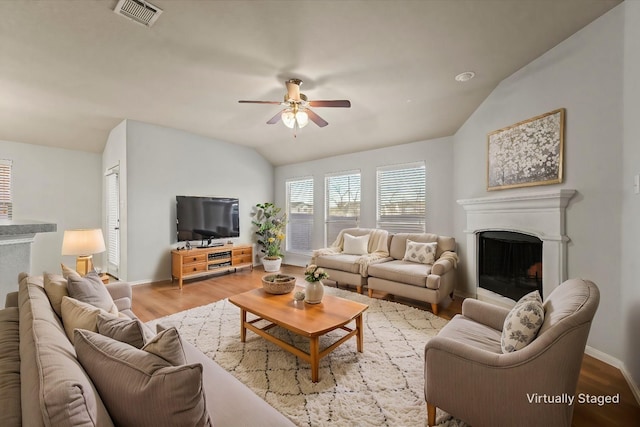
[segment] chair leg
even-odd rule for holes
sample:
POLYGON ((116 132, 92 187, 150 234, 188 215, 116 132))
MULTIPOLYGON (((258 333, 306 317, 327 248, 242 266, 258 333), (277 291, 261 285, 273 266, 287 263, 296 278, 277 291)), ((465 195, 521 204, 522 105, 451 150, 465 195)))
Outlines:
POLYGON ((368 295, 371 299, 373 296, 373 291, 372 289, 368 289, 368 295))
POLYGON ((433 314, 437 315, 438 313, 438 305, 434 303, 432 303, 431 306, 433 314))
POLYGON ((357 293, 362 294, 362 285, 357 285, 356 287, 357 293))
POLYGON ((431 404, 430 405, 427 401, 427 413, 428 417, 427 422, 429 427, 435 426, 436 416, 436 406, 431 404))

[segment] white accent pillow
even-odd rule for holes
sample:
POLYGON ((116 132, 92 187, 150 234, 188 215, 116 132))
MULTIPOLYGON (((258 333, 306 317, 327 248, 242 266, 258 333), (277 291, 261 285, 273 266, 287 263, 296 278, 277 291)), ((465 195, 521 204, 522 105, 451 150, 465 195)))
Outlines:
POLYGON ((501 348, 504 353, 510 353, 521 349, 525 347, 534 340, 544 321, 544 310, 542 301, 538 291, 533 291, 520 299, 507 315, 504 323, 501 338, 501 348))
POLYGON ((368 254, 368 249, 369 235, 357 236, 353 236, 349 234, 345 233, 343 237, 344 241, 343 253, 347 254, 358 255, 363 255, 368 254))
POLYGON ((424 243, 411 241, 407 238, 405 254, 403 260, 406 261, 425 264, 433 264, 435 261, 435 256, 437 248, 437 242, 424 243))

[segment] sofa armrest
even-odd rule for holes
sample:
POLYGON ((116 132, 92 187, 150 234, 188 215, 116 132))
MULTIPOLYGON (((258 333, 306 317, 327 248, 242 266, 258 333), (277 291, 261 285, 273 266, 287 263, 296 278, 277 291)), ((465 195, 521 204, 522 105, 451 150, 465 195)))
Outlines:
POLYGON ((502 331, 505 319, 510 310, 506 308, 497 306, 496 305, 470 298, 468 298, 463 301, 462 310, 462 315, 468 318, 497 330, 502 331))
POLYGON ((442 276, 443 275, 454 268, 453 263, 450 261, 452 260, 440 258, 433 264, 431 272, 433 274, 442 276))
POLYGON ((16 290, 15 292, 11 292, 6 295, 5 304, 5 308, 14 307, 18 307, 18 293, 16 290))
POLYGON ((131 310, 132 300, 132 292, 131 285, 126 282, 117 282, 106 285, 106 287, 115 303, 119 311, 127 310, 131 310))

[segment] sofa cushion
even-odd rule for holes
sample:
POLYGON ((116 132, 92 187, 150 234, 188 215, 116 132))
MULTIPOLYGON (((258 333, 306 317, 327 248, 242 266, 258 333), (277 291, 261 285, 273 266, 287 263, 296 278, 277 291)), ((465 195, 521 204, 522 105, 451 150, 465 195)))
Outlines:
POLYGON ((344 232, 344 243, 343 252, 344 254, 359 255, 364 255, 368 253, 369 234, 364 235, 360 236, 353 236, 344 232))
MULTIPOLYGON (((142 348, 146 343, 144 327, 138 319, 131 319, 127 317, 117 316, 104 312, 99 312, 96 318, 96 329, 99 334, 107 336, 115 340, 126 343, 136 348, 142 348)), ((91 328, 81 328, 91 330, 91 328)))
POLYGON ((501 335, 500 331, 462 315, 457 315, 442 328, 437 337, 444 337, 470 346, 497 354, 502 354, 500 340, 501 342, 501 335))
POLYGON ((43 287, 28 282, 19 286, 20 343, 22 424, 29 427, 48 426, 113 426, 112 421, 86 372, 82 368, 77 359, 73 345, 67 338, 59 319, 53 310, 43 287))
POLYGON ((12 307, 0 310, 0 409, 0 426, 7 427, 21 426, 21 404, 19 334, 19 311, 17 307, 12 307))
POLYGON ((68 296, 67 281, 62 275, 58 275, 45 272, 43 276, 44 286, 46 293, 53 308, 57 315, 61 318, 61 306, 63 296, 68 296))
POLYGON ((421 287, 426 287, 427 276, 431 273, 431 265, 426 264, 422 264, 400 260, 393 260, 393 261, 371 264, 368 269, 368 275, 374 277, 421 287))
POLYGON ((521 349, 525 347, 534 340, 544 320, 544 311, 541 298, 538 291, 534 291, 521 298, 506 316, 501 336, 501 346, 503 353, 510 353, 521 349))
POLYGON ((118 311, 111 296, 102 282, 98 274, 93 271, 82 277, 71 275, 69 274, 67 288, 69 296, 80 301, 91 304, 108 312, 118 311))
POLYGON ((405 254, 403 258, 404 261, 420 263, 425 264, 433 264, 435 261, 435 255, 437 247, 437 242, 425 243, 418 242, 414 242, 407 238, 406 243, 406 247, 405 254))
POLYGON ((390 256, 395 259, 399 260, 403 259, 406 251, 406 243, 407 239, 415 242, 424 243, 438 242, 438 236, 434 234, 428 233, 397 233, 392 236, 390 247, 390 256))
POLYGON ((341 254, 335 255, 321 255, 316 258, 316 264, 320 267, 332 269, 357 274, 359 274, 360 265, 357 260, 361 257, 357 255, 341 254))
POLYGON ((174 366, 159 356, 90 331, 75 330, 75 343, 78 359, 92 379, 117 425, 142 427, 149 426, 155 427, 183 425, 187 426, 207 426, 211 425, 206 405, 202 382, 202 364, 174 366))

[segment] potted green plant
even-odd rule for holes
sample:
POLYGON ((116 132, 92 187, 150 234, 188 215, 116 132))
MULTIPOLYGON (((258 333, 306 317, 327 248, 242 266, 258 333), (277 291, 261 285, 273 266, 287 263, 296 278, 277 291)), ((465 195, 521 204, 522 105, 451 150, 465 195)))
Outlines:
POLYGON ((270 272, 279 271, 283 256, 281 245, 285 238, 286 218, 286 214, 280 214, 281 208, 276 207, 273 203, 256 204, 252 224, 257 228, 256 233, 258 243, 264 256, 262 260, 265 271, 270 272))

